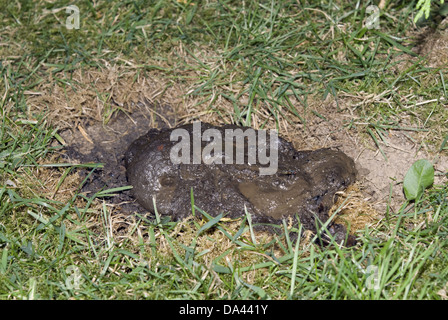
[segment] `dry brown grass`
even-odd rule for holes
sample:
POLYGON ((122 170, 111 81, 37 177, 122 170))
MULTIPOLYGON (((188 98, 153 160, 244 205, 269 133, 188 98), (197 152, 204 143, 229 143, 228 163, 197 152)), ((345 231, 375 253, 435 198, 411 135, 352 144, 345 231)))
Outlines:
MULTIPOLYGON (((61 129, 77 127, 81 119, 90 119, 107 123, 113 113, 119 110, 127 112, 132 112, 134 106, 141 101, 148 101, 155 104, 168 104, 180 111, 183 101, 183 95, 185 91, 181 85, 163 78, 156 72, 151 73, 146 76, 142 76, 139 71, 133 69, 115 65, 112 65, 108 68, 97 69, 93 68, 75 70, 70 78, 70 85, 64 85, 60 82, 50 78, 47 82, 41 84, 32 92, 28 92, 28 103, 32 111, 46 112, 51 124, 61 129)), ((64 77, 60 73, 55 76, 64 77)))
POLYGON ((372 225, 373 223, 378 221, 381 217, 379 213, 361 191, 359 184, 355 184, 348 187, 345 191, 337 193, 337 199, 329 214, 331 216, 335 210, 340 210, 336 216, 335 222, 343 224, 348 228, 349 228, 351 233, 355 233, 357 231, 362 230, 372 225))

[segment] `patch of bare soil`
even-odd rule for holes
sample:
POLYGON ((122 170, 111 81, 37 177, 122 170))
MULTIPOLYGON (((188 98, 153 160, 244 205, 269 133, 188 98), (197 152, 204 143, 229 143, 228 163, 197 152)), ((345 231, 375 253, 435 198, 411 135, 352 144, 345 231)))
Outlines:
MULTIPOLYGON (((28 104, 35 109, 41 109, 45 104, 53 111, 49 115, 49 119, 61 128, 60 134, 67 144, 63 161, 90 162, 105 162, 104 168, 95 170, 85 185, 82 191, 92 194, 102 189, 128 185, 125 175, 123 156, 129 144, 152 128, 170 127, 196 119, 216 125, 232 122, 233 104, 219 96, 215 103, 221 112, 207 112, 192 98, 184 98, 191 88, 171 83, 163 78, 154 78, 139 76, 112 66, 109 70, 75 73, 74 78, 77 82, 76 90, 68 92, 51 82, 42 86, 41 91, 29 93, 28 104)), ((406 172, 415 160, 425 158, 433 161, 437 176, 436 183, 447 183, 444 173, 448 171, 448 159, 446 154, 439 154, 422 143, 423 137, 421 133, 401 130, 389 130, 384 142, 379 140, 382 153, 369 136, 354 129, 346 128, 349 122, 364 126, 353 113, 352 103, 354 98, 343 95, 339 96, 339 111, 334 101, 315 101, 308 108, 318 112, 321 117, 308 113, 303 124, 298 117, 282 118, 279 124, 279 134, 293 143, 296 149, 315 149, 327 147, 341 150, 354 159, 358 170, 358 183, 344 192, 339 193, 340 199, 346 201, 342 212, 356 229, 360 229, 382 216, 388 206, 395 212, 404 200, 401 182, 406 172)), ((420 54, 426 54, 431 66, 438 67, 448 62, 448 39, 446 30, 438 30, 421 37, 421 41, 416 48, 420 54)), ((124 191, 108 201, 127 212, 140 211, 141 207, 136 204, 129 191, 124 191)), ((252 126, 257 130, 261 124, 266 124, 266 129, 275 128, 275 124, 266 107, 254 110, 252 126)), ((413 127, 406 119, 400 119, 401 127, 413 127)), ((303 109, 295 100, 299 114, 303 114, 303 109)), ((248 97, 243 95, 240 102, 243 106, 248 97)), ((88 174, 87 170, 80 173, 81 179, 88 174)))
POLYGON ((435 30, 428 28, 421 32, 417 35, 418 43, 416 50, 418 54, 422 56, 427 58, 429 68, 430 67, 436 68, 439 67, 448 67, 448 18, 445 18, 437 27, 435 30))
MULTIPOLYGON (((422 139, 421 133, 411 131, 395 130, 389 130, 384 142, 378 139, 382 153, 370 136, 360 134, 355 130, 347 130, 348 123, 352 121, 361 125, 365 125, 355 117, 350 115, 349 100, 345 99, 347 108, 341 112, 336 112, 337 108, 335 102, 319 107, 318 111, 326 120, 316 117, 312 118, 301 133, 301 144, 313 147, 330 147, 339 149, 354 159, 358 172, 358 185, 365 201, 369 203, 374 214, 373 210, 384 214, 388 205, 392 211, 397 211, 404 200, 404 195, 402 189, 402 183, 404 176, 414 161, 425 158, 433 162, 436 174, 436 183, 442 183, 447 180, 442 175, 448 171, 448 157, 437 153, 420 143, 422 139)), ((403 120, 402 127, 412 127, 403 120)))
MULTIPOLYGON (((386 143, 380 141, 384 156, 369 136, 361 135, 355 130, 347 130, 347 123, 355 118, 351 116, 349 107, 338 112, 335 103, 329 103, 314 107, 322 117, 310 116, 305 125, 298 123, 294 126, 284 124, 287 135, 293 142, 296 148, 303 149, 331 148, 341 150, 355 160, 358 173, 358 183, 345 192, 339 193, 339 198, 347 201, 342 211, 347 223, 355 229, 361 229, 367 224, 379 219, 389 206, 392 211, 397 211, 404 200, 401 183, 407 170, 415 160, 425 158, 434 161, 436 173, 445 173, 448 169, 447 157, 436 156, 416 142, 421 140, 415 132, 390 130, 386 143)), ((84 120, 77 127, 60 132, 67 145, 65 159, 81 163, 94 162, 105 163, 104 168, 95 170, 81 191, 92 195, 100 190, 128 185, 124 164, 124 153, 132 141, 144 134, 151 128, 162 128, 171 127, 176 124, 176 116, 171 107, 166 105, 157 107, 148 102, 138 102, 130 113, 118 112, 106 126, 96 120, 84 120)), ((145 211, 133 198, 130 191, 123 191, 108 201, 124 212, 141 212, 145 211)), ((90 171, 86 169, 80 173, 82 180, 90 171)), ((336 206, 342 205, 340 200, 336 206)))

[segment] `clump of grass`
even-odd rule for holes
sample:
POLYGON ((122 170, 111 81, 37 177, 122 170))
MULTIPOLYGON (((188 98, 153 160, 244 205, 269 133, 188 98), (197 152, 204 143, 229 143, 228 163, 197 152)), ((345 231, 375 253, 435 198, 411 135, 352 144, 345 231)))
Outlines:
MULTIPOLYGON (((224 215, 213 218, 196 206, 195 213, 203 217, 203 221, 193 217, 184 222, 172 222, 157 215, 153 217, 128 217, 113 215, 113 209, 101 197, 120 190, 107 190, 90 197, 77 193, 66 203, 40 198, 32 194, 21 194, 21 185, 12 186, 4 184, 0 193, 2 206, 0 234, 1 246, 0 280, 2 284, 0 294, 4 298, 54 299, 79 298, 104 299, 171 299, 175 298, 190 299, 382 299, 439 298, 437 292, 445 285, 447 272, 441 260, 444 256, 446 225, 448 214, 446 186, 437 186, 410 206, 403 206, 397 214, 381 221, 374 227, 367 225, 357 233, 361 241, 357 247, 348 249, 333 243, 325 249, 300 237, 293 241, 288 235, 301 230, 289 229, 286 221, 282 227, 283 236, 271 236, 262 240, 250 224, 250 215, 239 221, 227 222, 224 215)), ((30 168, 27 162, 21 164, 21 169, 30 168)), ((18 182, 21 170, 15 173, 18 182)))
MULTIPOLYGON (((403 116, 411 117, 418 130, 437 131, 429 140, 446 152, 446 114, 441 94, 446 98, 446 70, 424 66, 424 59, 412 58, 409 64, 402 62, 415 54, 409 49, 409 4, 391 5, 381 17, 381 31, 369 30, 363 26, 367 4, 356 7, 340 2, 309 3, 261 1, 243 3, 228 0, 201 5, 182 1, 158 2, 148 7, 145 1, 100 3, 79 2, 82 29, 70 31, 63 27, 66 15, 61 3, 48 3, 43 1, 1 2, 2 42, 11 46, 0 46, 1 65, 0 192, 0 297, 7 299, 395 299, 440 299, 448 281, 447 248, 448 191, 446 185, 435 185, 414 202, 408 203, 395 213, 381 213, 375 223, 351 229, 360 241, 355 248, 344 248, 333 242, 324 249, 311 241, 317 236, 289 238, 301 228, 289 229, 287 222, 279 227, 280 235, 259 235, 251 224, 249 212, 241 221, 227 222, 225 216, 211 217, 192 205, 203 217, 176 223, 159 217, 127 217, 116 214, 105 198, 123 189, 107 190, 88 196, 79 192, 83 181, 68 180, 80 165, 69 164, 49 165, 47 157, 55 151, 51 141, 61 139, 41 112, 30 106, 31 96, 41 91, 53 94, 44 84, 54 81, 70 100, 71 91, 79 89, 74 78, 77 72, 94 68, 108 70, 112 61, 136 78, 157 73, 169 86, 182 85, 179 94, 191 110, 187 117, 206 116, 213 120, 263 127, 293 128, 296 123, 305 121, 307 113, 319 116, 309 108, 309 100, 331 95, 341 110, 340 99, 345 94, 353 98, 355 116, 365 120, 359 126, 373 139, 380 139, 390 130, 407 130, 409 124, 400 122, 403 116), (56 177, 51 187, 41 179, 43 169, 56 177), (59 194, 67 182, 71 189, 62 198, 59 194)), ((92 90, 106 106, 102 112, 114 112, 108 93, 92 90)), ((351 202, 341 210, 349 214, 351 202)))

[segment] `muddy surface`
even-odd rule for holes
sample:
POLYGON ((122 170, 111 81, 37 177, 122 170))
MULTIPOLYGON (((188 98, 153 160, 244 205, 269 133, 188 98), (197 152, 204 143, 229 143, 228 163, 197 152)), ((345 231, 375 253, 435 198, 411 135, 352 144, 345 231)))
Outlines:
MULTIPOLYGON (((326 121, 316 117, 308 122, 307 129, 298 127, 297 134, 288 134, 296 149, 306 149, 327 148, 328 152, 332 150, 341 150, 355 161, 358 174, 357 184, 361 187, 363 200, 369 203, 375 210, 368 210, 363 213, 372 217, 376 217, 385 211, 387 206, 395 213, 404 201, 401 182, 412 161, 423 158, 434 159, 408 137, 413 132, 390 131, 387 143, 381 145, 387 160, 375 146, 366 145, 355 132, 344 129, 346 118, 343 114, 335 113, 336 106, 330 106, 325 109, 319 109, 319 113, 332 121, 326 121)), ((136 138, 143 135, 158 136, 160 130, 176 127, 176 112, 168 105, 157 105, 147 102, 138 102, 132 109, 132 113, 117 112, 107 125, 89 118, 60 133, 65 142, 64 162, 86 163, 91 162, 104 162, 104 167, 91 173, 91 169, 78 169, 82 180, 90 173, 89 177, 81 191, 90 197, 101 190, 130 185, 126 177, 125 152, 136 138)), ((278 223, 282 210, 290 214, 289 208, 293 208, 302 200, 305 208, 317 211, 323 221, 328 218, 328 206, 333 203, 334 190, 343 190, 343 186, 330 191, 324 197, 308 196, 319 189, 310 188, 300 196, 292 186, 298 185, 302 182, 307 185, 314 182, 293 172, 300 172, 295 165, 287 161, 283 164, 279 164, 279 172, 270 180, 277 179, 280 184, 272 186, 266 184, 257 188, 258 172, 247 174, 254 179, 244 179, 239 182, 224 180, 220 185, 228 184, 229 188, 227 194, 233 194, 240 198, 239 207, 245 200, 249 211, 257 222, 278 223), (261 211, 261 207, 270 208, 268 213, 261 211), (322 204, 320 214, 318 204, 319 200, 322 204)), ((149 211, 139 204, 130 190, 117 193, 112 197, 106 198, 108 205, 113 206, 114 212, 125 214, 141 213, 145 214, 149 211)), ((191 213, 190 188, 184 196, 184 212, 171 214, 174 219, 191 213)), ((433 160, 437 175, 446 172, 448 163, 445 156, 433 160)), ((212 208, 201 202, 201 196, 196 186, 194 192, 196 205, 211 213, 212 208)), ((217 195, 226 196, 218 190, 214 193, 209 191, 203 191, 203 197, 211 196, 215 204, 219 202, 217 195)), ((344 235, 344 228, 334 224, 331 228, 335 234, 344 235)), ((137 147, 136 151, 148 145, 149 139, 141 141, 141 147, 137 147)), ((170 179, 164 179, 165 190, 169 190, 170 179)), ((357 217, 348 223, 353 227, 359 221, 357 217)), ((216 205, 214 209, 231 207, 229 202, 222 207, 216 205)), ((290 149, 290 144, 280 140, 286 149, 290 149)), ((204 184, 209 187, 213 184, 205 179, 204 184)), ((302 213, 303 220, 312 216, 302 213)), ((312 219, 308 219, 308 226, 312 227, 312 219)), ((349 105, 351 100, 343 101, 345 105, 349 105)), ((220 168, 212 168, 216 172, 220 172, 220 168)), ((447 183, 445 179, 436 183, 447 183)), ((363 229, 362 223, 356 229, 363 229)), ((188 188, 185 183, 182 188, 188 188)), ((157 205, 162 205, 158 199, 157 205)), ((240 211, 240 217, 245 213, 240 211)))
MULTIPOLYGON (((203 160, 193 164, 193 147, 190 148, 190 162, 173 164, 171 149, 179 145, 179 139, 170 139, 173 129, 151 130, 131 144, 125 156, 128 181, 133 187, 132 193, 140 204, 149 211, 154 212, 154 199, 159 214, 169 216, 176 220, 183 219, 192 213, 191 204, 191 190, 193 190, 195 205, 213 216, 223 213, 230 218, 238 218, 245 215, 245 207, 252 216, 253 224, 281 224, 282 219, 291 217, 294 221, 298 216, 304 228, 316 232, 320 225, 328 220, 328 211, 334 203, 336 192, 344 189, 355 181, 356 173, 354 161, 340 151, 327 148, 313 151, 298 151, 293 148, 292 144, 279 137, 276 149, 271 149, 271 140, 267 134, 266 146, 269 156, 278 153, 278 169, 272 174, 259 174, 271 164, 248 161, 249 149, 255 146, 246 139, 244 145, 244 162, 237 164, 236 154, 238 153, 236 141, 232 139, 232 148, 225 148, 224 143, 217 153, 213 150, 209 155, 222 159, 221 163, 205 164, 203 160), (226 164, 226 157, 231 159, 233 164, 226 164)), ((214 129, 222 137, 226 137, 226 131, 238 129, 249 129, 230 125, 216 127, 206 123, 201 123, 199 131, 203 137, 205 130, 214 129)), ((337 241, 343 241, 346 235, 343 226, 330 224, 330 231, 335 236, 337 241)), ((180 127, 187 135, 190 147, 194 144, 194 125, 190 124, 180 127)), ((202 141, 199 155, 207 155, 206 149, 210 142, 202 141)), ((261 144, 256 144, 255 148, 257 152, 261 144)), ((256 131, 258 138, 261 131, 256 131)))
MULTIPOLYGON (((128 147, 138 136, 143 134, 153 127, 166 128, 174 125, 176 121, 175 114, 171 107, 167 105, 156 106, 146 101, 135 104, 133 113, 117 112, 106 125, 98 121, 91 119, 86 120, 70 130, 66 130, 60 133, 66 144, 65 152, 62 156, 66 161, 84 164, 89 163, 102 163, 104 167, 95 169, 79 169, 81 179, 88 177, 81 190, 89 197, 100 191, 129 185, 126 178, 126 172, 124 160, 124 154, 128 147)), ((115 205, 117 209, 126 213, 143 212, 143 208, 137 203, 129 190, 117 193, 107 199, 108 203, 115 205)))

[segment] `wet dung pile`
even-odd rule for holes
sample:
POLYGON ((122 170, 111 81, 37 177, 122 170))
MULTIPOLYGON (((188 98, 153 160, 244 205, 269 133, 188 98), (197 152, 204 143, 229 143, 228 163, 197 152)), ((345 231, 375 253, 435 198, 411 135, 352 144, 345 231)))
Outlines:
MULTIPOLYGON (((355 162, 340 150, 322 149, 311 151, 297 151, 288 141, 264 131, 232 125, 216 126, 206 123, 194 123, 171 129, 152 129, 132 143, 125 154, 125 165, 128 182, 133 186, 132 194, 143 207, 154 213, 154 200, 159 214, 163 216, 170 216, 174 220, 180 220, 191 214, 191 189, 193 192, 195 205, 214 217, 223 212, 227 218, 244 217, 246 208, 251 215, 253 224, 282 224, 282 219, 291 218, 295 221, 297 215, 305 229, 318 232, 319 226, 329 219, 328 213, 335 200, 335 193, 344 189, 356 180, 355 162)), ((346 237, 346 232, 343 226, 330 223, 329 230, 338 242, 343 241, 346 237)), ((348 244, 354 240, 349 238, 348 244)))

